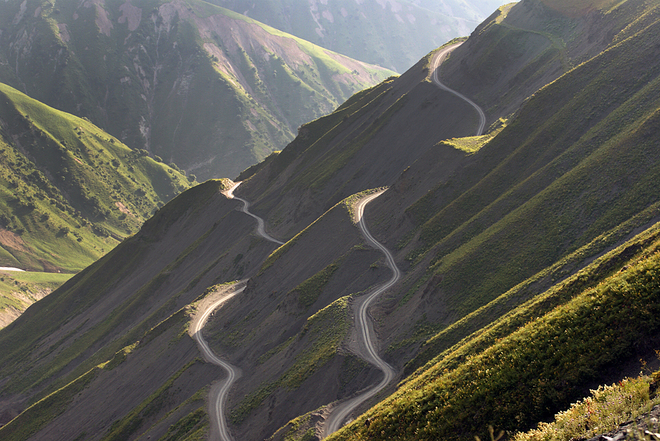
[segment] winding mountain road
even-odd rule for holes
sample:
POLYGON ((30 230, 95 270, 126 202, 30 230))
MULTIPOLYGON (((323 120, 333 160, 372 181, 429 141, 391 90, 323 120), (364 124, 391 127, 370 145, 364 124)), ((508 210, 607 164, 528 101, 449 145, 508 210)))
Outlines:
MULTIPOLYGON (((214 311, 229 299, 242 292, 246 287, 246 281, 242 281, 223 294, 221 298, 200 305, 200 311, 193 321, 192 326, 193 337, 196 341, 206 361, 221 367, 227 371, 228 375, 224 381, 216 383, 211 389, 209 396, 209 413, 211 420, 210 441, 233 441, 228 429, 225 416, 225 405, 228 392, 235 381, 240 375, 240 370, 217 356, 210 348, 202 334, 202 329, 210 316, 214 311)), ((228 199, 234 199, 243 202, 242 212, 254 218, 257 222, 257 233, 265 239, 279 245, 284 243, 272 237, 265 232, 265 224, 263 219, 248 211, 249 203, 245 200, 234 195, 234 191, 242 182, 238 182, 230 189, 224 193, 228 199)))
POLYGON ((268 234, 265 230, 265 223, 263 219, 255 215, 249 211, 249 202, 233 194, 234 190, 243 182, 237 182, 233 187, 226 192, 227 197, 230 199, 234 199, 240 201, 244 204, 241 210, 244 213, 254 218, 257 222, 257 233, 261 236, 267 240, 275 243, 281 245, 285 243, 274 238, 268 234))
MULTIPOLYGON (((375 299, 399 281, 401 273, 395 262, 392 254, 370 234, 364 219, 364 208, 384 192, 379 192, 368 196, 359 201, 356 208, 359 228, 369 244, 378 249, 385 255, 387 264, 392 269, 392 276, 390 280, 370 293, 364 301, 360 304, 355 325, 360 339, 359 355, 383 372, 383 379, 375 386, 345 402, 333 408, 325 423, 324 435, 328 436, 341 428, 349 415, 360 405, 380 392, 394 379, 396 372, 377 353, 368 317, 368 309, 375 299)), ((229 389, 240 374, 237 368, 222 360, 214 354, 203 337, 201 329, 212 312, 230 298, 244 290, 246 285, 237 284, 235 289, 207 307, 193 327, 194 336, 206 360, 224 368, 228 373, 227 379, 217 384, 212 388, 209 399, 210 413, 216 416, 212 418, 211 441, 233 441, 229 434, 224 416, 226 399, 229 389)), ((479 116, 479 124, 476 136, 482 135, 485 128, 486 120, 485 114, 479 106, 464 95, 444 85, 439 78, 439 67, 446 57, 462 43, 441 49, 433 58, 431 65, 433 71, 432 80, 441 89, 451 93, 465 101, 475 109, 479 116)), ((241 211, 257 220, 257 233, 265 239, 279 245, 285 244, 271 236, 265 231, 265 221, 249 211, 249 202, 233 194, 242 182, 238 182, 224 193, 230 199, 235 199, 243 203, 241 211)))
POLYGON ((208 362, 224 368, 228 374, 227 378, 223 381, 218 383, 213 386, 209 395, 209 414, 212 416, 211 421, 210 441, 233 441, 229 433, 226 422, 224 409, 227 395, 229 390, 235 381, 240 375, 240 370, 218 357, 210 348, 202 334, 202 329, 211 314, 219 307, 228 300, 243 291, 246 287, 246 283, 242 282, 233 286, 231 290, 217 300, 203 308, 201 315, 193 321, 193 338, 195 339, 204 359, 208 362))
POLYGON ((439 78, 439 68, 442 63, 452 51, 459 47, 462 43, 458 43, 456 44, 442 49, 435 54, 431 63, 433 72, 432 78, 434 83, 441 89, 453 94, 470 104, 477 112, 479 116, 479 124, 476 136, 482 135, 484 131, 486 123, 486 117, 484 111, 474 102, 464 95, 450 88, 442 83, 439 78))
POLYGON ((350 413, 355 410, 358 406, 374 396, 383 389, 394 379, 396 373, 392 367, 378 356, 370 330, 367 311, 372 302, 381 294, 393 286, 401 278, 401 273, 390 251, 381 244, 372 236, 367 227, 363 216, 366 205, 382 194, 384 192, 379 192, 364 198, 357 204, 357 215, 359 227, 367 242, 384 253, 386 260, 393 273, 390 280, 372 292, 359 307, 356 325, 361 342, 365 349, 360 353, 364 358, 383 372, 383 378, 376 386, 353 398, 337 406, 328 417, 325 424, 325 437, 340 429, 350 413))

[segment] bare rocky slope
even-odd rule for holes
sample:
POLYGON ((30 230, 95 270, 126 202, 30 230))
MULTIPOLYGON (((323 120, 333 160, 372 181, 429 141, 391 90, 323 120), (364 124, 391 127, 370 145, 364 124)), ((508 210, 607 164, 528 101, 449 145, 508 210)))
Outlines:
POLYGON ((0 80, 51 106, 89 119, 133 149, 144 149, 197 175, 203 180, 213 177, 233 176, 287 144, 300 124, 329 112, 355 92, 380 81, 392 73, 321 48, 230 11, 202 2, 123 1, 119 0, 53 3, 45 1, 11 0, 0 5, 0 80))
MULTIPOLYGON (((187 191, 162 208, 136 235, 28 311, 0 334, 0 400, 5 421, 21 411, 20 416, 0 429, 2 439, 43 439, 64 429, 63 439, 196 439, 209 428, 202 398, 215 369, 198 365, 185 332, 188 305, 221 283, 249 277, 245 291, 228 301, 203 331, 217 352, 243 371, 229 397, 230 432, 238 439, 316 439, 333 404, 380 380, 378 372, 355 355, 352 318, 362 294, 391 276, 381 254, 367 245, 354 222, 352 207, 360 192, 384 185, 390 188, 366 208, 366 222, 375 237, 393 252, 403 279, 370 310, 382 356, 400 373, 399 380, 368 405, 377 405, 332 439, 473 439, 491 424, 508 431, 524 430, 587 393, 588 388, 617 376, 616 363, 636 360, 658 348, 657 294, 660 204, 654 184, 658 178, 657 125, 659 76, 657 46, 660 7, 640 0, 593 2, 583 15, 563 10, 561 2, 527 0, 493 15, 448 60, 441 77, 449 84, 464 84, 469 97, 481 80, 461 83, 468 72, 478 80, 494 70, 524 79, 531 66, 550 82, 510 82, 508 107, 487 106, 490 131, 482 137, 460 137, 474 132, 475 109, 431 84, 428 56, 403 75, 355 95, 332 114, 302 126, 298 137, 284 150, 242 174, 238 195, 255 203, 251 209, 266 219, 268 233, 286 243, 279 247, 254 235, 254 222, 219 192, 229 184, 213 180, 187 191), (565 53, 567 64, 545 55, 553 39, 584 35, 590 22, 600 22, 591 59, 583 60, 586 48, 565 53), (508 43, 488 57, 492 33, 501 33, 508 43), (102 395, 109 403, 82 416, 97 400, 102 395), (542 37, 516 40, 521 30, 542 37), (154 369, 153 381, 144 381, 145 369, 154 369)), ((492 104, 505 87, 496 82, 478 96, 492 104)))

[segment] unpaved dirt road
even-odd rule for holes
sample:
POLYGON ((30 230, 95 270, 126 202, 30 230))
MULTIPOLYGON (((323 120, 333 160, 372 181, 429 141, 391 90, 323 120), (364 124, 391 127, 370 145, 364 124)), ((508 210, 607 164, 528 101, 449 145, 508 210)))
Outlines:
POLYGON ((360 305, 355 323, 360 339, 360 347, 365 349, 359 355, 382 371, 384 376, 376 386, 353 398, 335 407, 326 420, 325 425, 324 436, 327 436, 341 428, 348 415, 361 404, 374 396, 389 384, 394 378, 396 373, 392 367, 379 357, 374 344, 375 339, 369 326, 368 309, 372 302, 381 294, 393 286, 401 278, 401 273, 388 249, 373 238, 366 225, 363 214, 366 205, 383 193, 379 192, 366 197, 358 202, 357 209, 358 223, 362 233, 369 244, 383 252, 386 258, 387 264, 391 269, 393 273, 390 280, 370 293, 360 305))
MULTIPOLYGON (((199 306, 199 310, 191 325, 193 335, 206 361, 224 368, 228 374, 226 379, 212 386, 209 396, 209 413, 211 421, 210 441, 233 441, 227 426, 225 416, 225 405, 228 392, 235 381, 240 375, 240 370, 220 358, 212 351, 202 335, 202 329, 211 314, 224 303, 234 296, 242 292, 246 287, 248 281, 242 281, 214 294, 208 299, 204 299, 199 306)), ((257 222, 257 233, 265 239, 280 245, 284 243, 273 238, 265 232, 265 225, 263 219, 248 211, 249 203, 245 200, 233 195, 234 190, 241 184, 238 182, 224 194, 230 199, 235 199, 243 203, 242 212, 254 218, 257 222)))
POLYGON ((439 68, 442 63, 450 53, 461 45, 463 43, 459 43, 447 47, 439 51, 435 54, 431 63, 433 73, 432 78, 434 83, 441 89, 451 93, 467 102, 478 112, 479 118, 479 124, 476 136, 482 135, 484 131, 486 123, 486 117, 481 107, 468 98, 464 95, 448 87, 441 82, 439 78, 439 68))
POLYGON ((265 224, 263 219, 255 215, 249 211, 249 202, 233 194, 235 190, 242 182, 237 182, 233 187, 226 192, 227 197, 230 199, 234 199, 240 201, 244 204, 241 210, 244 213, 254 218, 257 222, 257 233, 261 236, 267 240, 275 243, 281 245, 285 244, 284 243, 270 236, 265 230, 265 224))
POLYGON ((202 329, 211 314, 224 303, 244 290, 247 282, 243 281, 229 287, 223 291, 213 294, 210 299, 204 299, 199 306, 199 310, 191 325, 192 332, 204 359, 208 362, 224 368, 228 372, 228 377, 213 386, 209 395, 209 414, 211 418, 211 429, 209 439, 213 441, 233 441, 228 430, 225 418, 225 403, 229 390, 235 381, 240 375, 240 370, 218 357, 210 348, 202 334, 202 329))

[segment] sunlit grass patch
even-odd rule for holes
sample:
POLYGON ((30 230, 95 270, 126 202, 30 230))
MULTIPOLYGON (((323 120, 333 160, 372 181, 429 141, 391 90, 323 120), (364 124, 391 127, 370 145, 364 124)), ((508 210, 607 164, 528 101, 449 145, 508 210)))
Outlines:
POLYGON ((614 384, 600 387, 592 392, 591 396, 575 403, 567 410, 556 414, 554 421, 547 423, 541 422, 537 428, 524 433, 518 433, 513 437, 513 441, 567 441, 571 439, 579 439, 590 438, 616 429, 623 423, 630 421, 650 411, 653 406, 660 403, 660 397, 656 396, 652 400, 649 396, 649 386, 653 378, 647 375, 631 379, 629 378, 614 384))

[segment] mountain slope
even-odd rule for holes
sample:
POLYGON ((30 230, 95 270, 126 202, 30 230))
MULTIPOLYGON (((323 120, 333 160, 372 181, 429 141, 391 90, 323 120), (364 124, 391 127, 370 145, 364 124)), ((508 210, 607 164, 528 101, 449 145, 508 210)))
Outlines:
POLYGON ((474 2, 445 2, 441 5, 429 3, 422 8, 414 2, 402 1, 393 2, 369 0, 360 2, 346 1, 325 2, 321 1, 304 2, 297 0, 263 2, 239 0, 214 0, 213 3, 254 18, 269 25, 353 58, 403 72, 428 52, 454 38, 468 34, 486 15, 503 3, 494 1, 480 11, 475 10, 474 2))
MULTIPOLYGON (((369 310, 380 355, 399 372, 399 386, 392 384, 369 404, 377 406, 334 435, 334 439, 468 439, 484 435, 490 423, 509 431, 524 430, 588 393, 588 388, 621 378, 636 361, 657 349, 657 259, 660 200, 653 184, 658 181, 658 40, 660 7, 642 0, 627 0, 576 15, 557 2, 527 0, 497 13, 451 55, 441 73, 442 81, 457 81, 454 70, 463 60, 477 69, 497 69, 514 78, 534 65, 551 81, 528 95, 538 78, 509 88, 511 109, 489 108, 490 131, 482 137, 457 138, 473 132, 478 119, 472 107, 430 83, 432 53, 405 74, 355 95, 335 112, 303 126, 295 142, 245 173, 237 190, 265 220, 268 234, 287 243, 279 247, 254 234, 255 223, 220 193, 231 183, 211 181, 189 190, 162 208, 139 232, 0 332, 0 372, 4 419, 26 411, 0 430, 0 436, 27 438, 21 427, 28 427, 33 440, 65 427, 67 438, 116 439, 163 436, 175 421, 180 438, 200 436, 209 425, 199 411, 202 381, 189 383, 178 396, 171 386, 191 365, 190 341, 183 335, 185 306, 240 277, 248 277, 246 289, 226 302, 203 330, 215 351, 243 372, 228 397, 230 430, 238 439, 312 439, 322 434, 322 425, 337 403, 380 381, 381 373, 361 359, 352 319, 369 290, 392 277, 381 253, 368 246, 355 224, 354 205, 370 187, 390 187, 367 207, 364 220, 375 238, 393 252, 402 279, 369 310), (102 386, 96 369, 133 344, 143 348, 125 356, 131 366, 147 365, 152 356, 171 361, 149 382, 139 371, 122 370, 122 388, 132 395, 104 392, 110 403, 82 421, 82 403, 94 404, 102 386), (566 14, 551 34, 526 42, 527 52, 507 45, 511 57, 484 57, 479 64, 462 48, 489 54, 491 31, 506 34, 511 26, 531 34, 562 10, 566 14), (573 68, 569 51, 566 65, 544 54, 555 35, 584 35, 592 21, 611 31, 607 40, 595 29, 594 55, 573 68), (47 412, 49 400, 58 400, 57 412, 47 412), (156 343, 158 329, 168 336, 156 343)), ((493 103, 503 84, 481 94, 493 103)))
POLYGON ((201 2, 140 0, 135 2, 115 0, 54 5, 41 1, 24 2, 14 0, 0 4, 1 60, 4 67, 0 72, 1 80, 52 106, 87 118, 134 149, 144 149, 206 179, 215 176, 233 176, 287 143, 300 124, 330 111, 353 93, 388 76, 391 72, 355 61, 300 40, 230 11, 201 2))
MULTIPOLYGON (((142 223, 160 206, 192 184, 178 169, 154 161, 139 152, 134 152, 86 120, 53 109, 5 85, 0 84, 0 147, 3 157, 0 169, 0 266, 17 267, 25 270, 73 273, 81 270, 110 250, 125 237, 136 232, 142 223)), ((58 276, 27 276, 23 277, 14 276, 14 287, 3 284, 2 314, 14 315, 47 292, 41 292, 39 280, 44 280, 43 288, 50 292, 53 280, 66 280, 58 276), (22 292, 29 295, 20 299, 22 292)))
MULTIPOLYGON (((653 5, 646 5, 646 27, 628 41, 615 34, 609 36, 614 46, 537 92, 504 127, 483 138, 481 150, 459 151, 473 140, 450 140, 425 151, 366 214, 368 223, 374 226, 379 238, 397 253, 406 273, 405 282, 372 313, 381 318, 378 334, 388 336, 383 345, 390 348, 386 360, 402 368, 401 360, 411 359, 428 338, 522 282, 531 286, 481 316, 446 340, 435 340, 424 349, 424 358, 453 343, 536 294, 624 239, 634 228, 642 228, 657 219, 657 199, 649 193, 656 176, 654 141, 641 140, 639 133, 651 134, 656 109, 654 40, 657 36, 653 5), (606 91, 603 80, 617 82, 616 92, 606 91), (645 72, 643 78, 630 73, 645 72)), ((368 152, 368 143, 350 143, 355 134, 341 128, 355 123, 368 106, 366 94, 356 96, 336 113, 334 121, 342 121, 342 110, 352 117, 334 126, 332 116, 309 125, 308 130, 278 156, 266 162, 240 190, 260 202, 255 205, 276 229, 284 232, 304 215, 312 217, 330 195, 336 197, 370 175, 344 173, 343 167, 359 169, 365 161, 348 162, 332 169, 341 150, 331 140, 339 138, 347 150, 356 145, 368 152), (298 194, 295 184, 302 180, 306 164, 313 164, 320 170, 331 170, 329 179, 305 181, 298 194), (314 161, 315 147, 332 153, 326 163, 314 161), (274 203, 285 188, 287 209, 274 203), (315 125, 333 128, 319 131, 319 137, 313 137, 315 125), (361 111, 350 111, 352 104, 361 111)), ((597 19, 611 29, 629 31, 626 23, 638 23, 638 2, 627 2, 613 10, 563 21, 578 24, 597 19)), ((526 2, 504 11, 509 20, 531 19, 526 9, 544 7, 526 2)), ((378 144, 369 158, 376 163, 388 157, 382 151, 397 144, 393 136, 378 144)), ((527 63, 517 63, 506 74, 515 77, 542 53, 527 51, 527 63)), ((396 122, 398 114, 381 112, 393 129, 407 127, 396 122)), ((529 83, 509 91, 522 103, 529 83)), ((487 33, 472 36, 483 45, 489 45, 487 33)), ((556 66, 562 66, 547 56, 548 73, 556 66)), ((514 51, 508 59, 499 57, 502 64, 522 55, 514 51)), ((448 63, 460 64, 458 48, 448 63)), ((549 47, 544 36, 534 48, 549 47)), ((389 92, 383 84, 369 93, 389 92)), ((483 95, 495 100, 498 88, 483 95)), ((547 16, 536 10, 535 16, 547 20, 547 16)), ((404 82, 408 73, 391 84, 404 82)), ((568 27, 583 32, 580 25, 568 27)), ((600 41, 602 50, 610 43, 600 41)), ((448 83, 453 78, 448 68, 448 83)))
MULTIPOLYGON (((245 272, 253 271, 256 262, 261 262, 272 248, 271 244, 253 243, 249 236, 251 225, 242 221, 244 215, 235 211, 236 203, 227 200, 218 192, 224 188, 221 181, 208 181, 175 198, 146 223, 138 234, 124 241, 108 254, 73 278, 49 296, 33 305, 20 317, 2 331, 3 376, 19 374, 19 380, 3 386, 3 394, 8 405, 3 408, 3 421, 53 393, 66 393, 68 383, 79 381, 88 384, 90 372, 101 372, 96 367, 114 359, 112 366, 128 360, 127 369, 106 374, 127 385, 136 380, 134 362, 140 367, 146 362, 154 366, 145 372, 154 381, 142 381, 144 387, 121 387, 130 392, 131 405, 127 406, 126 396, 114 394, 113 389, 105 388, 103 409, 109 410, 104 418, 87 419, 85 424, 80 425, 81 411, 89 415, 89 406, 78 407, 55 420, 53 414, 26 429, 33 433, 52 423, 65 433, 64 438, 74 438, 85 432, 102 436, 117 418, 127 417, 134 407, 157 392, 170 375, 190 368, 198 354, 193 340, 184 336, 188 323, 185 307, 202 295, 211 292, 207 288, 227 279, 232 280, 245 272), (30 347, 45 338, 50 342, 33 354, 30 347), (152 346, 150 336, 166 335, 152 346), (29 367, 24 365, 26 351, 31 353, 29 367), (65 327, 58 319, 67 316, 65 327), (176 342, 180 349, 169 347, 176 342), (133 350, 146 346, 144 351, 133 350)), ((197 385, 184 400, 194 394, 214 377, 192 380, 197 385)), ((96 399, 97 386, 87 386, 90 403, 96 399)), ((181 403, 175 400, 162 408, 163 416, 181 403)), ((101 374, 97 388, 104 388, 105 380, 101 374)), ((63 412, 70 402, 65 400, 57 412, 63 412)), ((19 440, 27 434, 21 430, 16 436, 19 440)), ((3 437, 11 427, 2 427, 3 437)), ((214 368, 205 372, 219 374, 214 368)))

